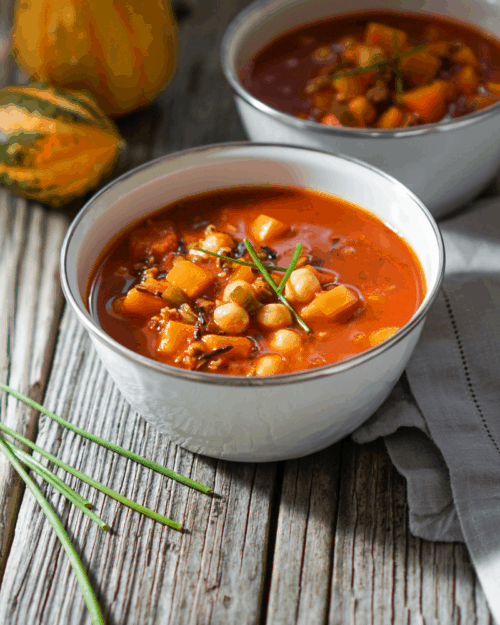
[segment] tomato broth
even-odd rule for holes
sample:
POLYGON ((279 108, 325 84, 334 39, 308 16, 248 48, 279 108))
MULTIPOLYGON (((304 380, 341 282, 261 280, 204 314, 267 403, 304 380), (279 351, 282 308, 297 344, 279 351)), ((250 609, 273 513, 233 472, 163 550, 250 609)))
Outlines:
POLYGON ((344 360, 386 340, 411 319, 425 296, 425 279, 418 259, 405 241, 372 213, 340 198, 302 188, 270 185, 219 189, 176 201, 119 235, 103 253, 89 282, 88 303, 90 312, 104 330, 119 343, 140 354, 177 367, 235 375, 267 375, 300 371, 344 360), (310 333, 278 298, 258 269, 219 258, 223 257, 253 263, 243 239, 247 238, 277 285, 285 273, 272 267, 288 268, 297 245, 303 245, 296 266, 283 291, 286 301, 310 331, 310 333))

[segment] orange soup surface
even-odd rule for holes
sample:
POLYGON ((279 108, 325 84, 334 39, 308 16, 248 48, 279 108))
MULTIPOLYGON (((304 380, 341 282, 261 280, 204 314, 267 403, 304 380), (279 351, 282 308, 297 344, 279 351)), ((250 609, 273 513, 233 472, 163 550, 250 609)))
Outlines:
POLYGON ((242 83, 251 94, 268 105, 285 113, 331 126, 386 129, 412 126, 454 119, 497 103, 500 98, 500 41, 471 25, 441 17, 414 13, 377 11, 373 12, 355 12, 316 22, 276 37, 247 64, 241 75, 242 83))
POLYGON ((104 251, 88 284, 88 306, 92 315, 109 335, 126 347, 145 356, 180 368, 233 375, 261 376, 300 371, 342 361, 386 340, 410 320, 425 296, 425 282, 421 266, 407 243, 371 213, 342 199, 303 188, 270 185, 221 189, 177 201, 121 234, 104 251), (233 262, 254 263, 244 242, 246 237, 278 288, 295 252, 299 259, 282 290, 282 301, 258 268, 233 262))

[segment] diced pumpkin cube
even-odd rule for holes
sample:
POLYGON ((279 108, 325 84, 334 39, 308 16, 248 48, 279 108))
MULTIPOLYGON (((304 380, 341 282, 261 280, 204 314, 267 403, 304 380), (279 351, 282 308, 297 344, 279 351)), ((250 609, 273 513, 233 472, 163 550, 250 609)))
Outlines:
POLYGON ((471 65, 467 65, 462 67, 460 71, 456 77, 456 84, 460 92, 466 95, 473 95, 480 83, 480 79, 475 70, 471 65))
POLYGON ((446 114, 447 108, 446 104, 447 98, 447 82, 435 80, 431 83, 406 92, 401 96, 404 103, 411 111, 418 114, 421 119, 424 123, 430 123, 438 121, 446 114))
POLYGON ((399 327, 386 327, 370 333, 369 338, 369 342, 371 347, 378 345, 392 336, 399 330, 399 327))
POLYGON ((357 57, 358 63, 360 67, 367 67, 385 59, 386 55, 382 48, 380 46, 376 46, 360 45, 357 51, 357 57))
POLYGON ((310 303, 301 310, 300 314, 305 320, 314 319, 334 319, 354 308, 359 302, 358 296, 350 289, 344 285, 340 285, 331 290, 320 292, 310 303))
POLYGON ((242 265, 238 267, 238 269, 231 274, 229 278, 229 282, 232 282, 236 280, 242 280, 246 282, 251 283, 255 280, 256 275, 253 272, 251 267, 242 265))
POLYGON ((350 101, 349 105, 349 109, 352 114, 358 118, 364 124, 369 124, 375 119, 376 115, 376 109, 366 96, 360 96, 350 101))
POLYGON ((404 113, 397 106, 392 106, 388 109, 381 115, 376 124, 376 127, 382 129, 387 129, 401 127, 403 126, 404 118, 404 113))
POLYGON ((174 354, 182 352, 187 346, 189 341, 194 339, 195 328, 194 326, 171 320, 169 320, 159 334, 159 343, 157 349, 158 352, 165 354, 174 354))
POLYGON ((486 84, 486 88, 489 93, 495 94, 500 96, 500 83, 488 82, 486 84))
POLYGON ((140 291, 134 287, 128 291, 126 296, 121 303, 121 313, 144 317, 150 317, 160 312, 161 309, 165 306, 165 302, 161 298, 146 292, 140 291))
POLYGON ((206 335, 202 337, 201 341, 205 344, 209 351, 216 350, 231 345, 232 349, 224 354, 224 358, 230 359, 239 358, 245 359, 249 357, 253 347, 253 342, 249 339, 244 337, 240 337, 216 335, 206 335))
POLYGON ((471 65, 475 67, 479 67, 479 63, 477 58, 472 49, 468 46, 464 45, 456 52, 451 57, 453 62, 462 65, 471 65))
POLYGON ((406 49, 407 43, 407 32, 374 22, 370 22, 366 28, 365 37, 365 43, 370 46, 379 45, 388 55, 392 56, 395 41, 397 43, 397 47, 400 52, 406 49))
POLYGON ((330 126, 342 126, 341 122, 340 121, 334 114, 330 113, 331 114, 324 115, 320 120, 322 124, 330 126))
POLYGON ((439 70, 441 65, 441 61, 438 56, 428 53, 430 52, 422 51, 400 59, 400 67, 404 75, 414 86, 418 86, 430 81, 435 77, 439 70))
POLYGON ((196 297, 202 293, 214 279, 213 274, 209 271, 192 262, 182 259, 178 259, 166 277, 167 281, 181 289, 184 293, 190 297, 196 297))
POLYGON ((345 76, 332 79, 332 86, 344 100, 349 100, 354 98, 363 94, 364 88, 363 81, 360 75, 355 75, 353 76, 345 76))
POLYGON ((252 231, 255 238, 258 242, 266 242, 284 233, 288 230, 288 226, 284 223, 272 217, 262 214, 255 219, 252 225, 252 231))

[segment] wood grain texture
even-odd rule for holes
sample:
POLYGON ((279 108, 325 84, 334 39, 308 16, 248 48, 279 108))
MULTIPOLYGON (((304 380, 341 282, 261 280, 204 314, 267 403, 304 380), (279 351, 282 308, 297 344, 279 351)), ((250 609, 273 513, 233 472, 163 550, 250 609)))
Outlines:
MULTIPOLYGON (((58 253, 69 221, 64 214, 52 211, 11 196, 8 192, 0 190, 0 305, 2 312, 2 323, 0 327, 0 379, 5 383, 38 400, 42 398, 49 370, 62 303, 62 297, 58 280, 58 253)), ((23 489, 21 482, 2 454, 0 458, 0 578, 3 572, 5 560, 8 553, 23 489)), ((3 423, 30 438, 36 435, 37 413, 2 393, 0 407, 3 423)))

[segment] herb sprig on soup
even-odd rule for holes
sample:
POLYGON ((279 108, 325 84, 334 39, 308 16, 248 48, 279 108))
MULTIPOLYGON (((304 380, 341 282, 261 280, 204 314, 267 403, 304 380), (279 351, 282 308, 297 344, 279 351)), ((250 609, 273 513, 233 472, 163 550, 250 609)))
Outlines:
POLYGON ((497 103, 500 99, 500 42, 472 26, 435 16, 384 11, 352 13, 314 23, 281 35, 262 50, 247 65, 241 74, 242 83, 250 93, 266 104, 285 113, 331 126, 386 129, 414 126, 458 118, 497 103))
POLYGON ((407 243, 371 213, 343 199, 301 188, 268 185, 219 189, 177 201, 119 236, 103 254, 89 283, 88 308, 109 335, 132 350, 165 363, 186 369, 237 375, 263 376, 298 371, 338 362, 385 341, 410 320, 424 298, 425 284, 421 266, 407 243))

